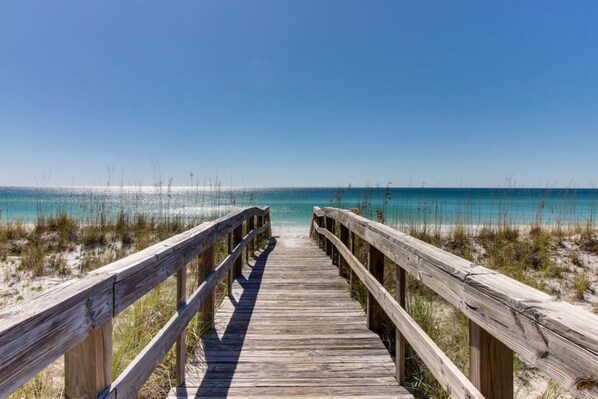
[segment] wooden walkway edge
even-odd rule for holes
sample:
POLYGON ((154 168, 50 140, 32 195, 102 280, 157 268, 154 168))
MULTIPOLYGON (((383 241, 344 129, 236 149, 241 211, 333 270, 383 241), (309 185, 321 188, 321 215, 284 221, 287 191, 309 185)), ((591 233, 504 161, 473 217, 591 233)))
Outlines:
POLYGON ((365 313, 359 304, 350 297, 348 285, 338 274, 338 268, 332 265, 330 258, 308 238, 273 238, 269 247, 243 268, 243 273, 233 284, 232 296, 226 298, 215 316, 214 329, 204 334, 202 347, 188 360, 185 386, 171 390, 170 398, 253 398, 257 397, 294 398, 350 397, 355 398, 412 398, 411 394, 397 383, 394 363, 379 337, 367 328, 365 313))

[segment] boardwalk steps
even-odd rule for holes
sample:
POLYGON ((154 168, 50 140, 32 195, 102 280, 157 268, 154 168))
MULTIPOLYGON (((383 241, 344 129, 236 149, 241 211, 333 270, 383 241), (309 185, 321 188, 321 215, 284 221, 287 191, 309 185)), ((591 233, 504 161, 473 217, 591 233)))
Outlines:
POLYGON ((187 366, 185 387, 172 390, 170 398, 221 397, 245 398, 250 397, 303 398, 307 397, 398 398, 413 397, 395 380, 395 366, 387 350, 377 335, 366 328, 365 312, 356 301, 351 299, 347 283, 338 274, 338 270, 331 261, 310 239, 274 238, 270 246, 244 267, 243 274, 234 281, 231 298, 226 298, 216 313, 214 330, 204 334, 202 346, 187 366))

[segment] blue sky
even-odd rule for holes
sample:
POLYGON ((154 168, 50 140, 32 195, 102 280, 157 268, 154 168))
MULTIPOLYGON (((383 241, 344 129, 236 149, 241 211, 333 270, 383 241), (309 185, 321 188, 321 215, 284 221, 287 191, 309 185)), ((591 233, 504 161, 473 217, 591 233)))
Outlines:
POLYGON ((226 184, 250 186, 337 186, 391 183, 395 186, 500 186, 510 177, 520 186, 557 186, 596 187, 598 181, 598 1, 411 1, 188 1, 166 2, 134 1, 4 1, 0 2, 0 185, 71 184, 105 184, 109 167, 124 184, 153 184, 157 168, 164 180, 172 176, 175 185, 188 183, 190 171, 200 178, 218 176, 226 184))

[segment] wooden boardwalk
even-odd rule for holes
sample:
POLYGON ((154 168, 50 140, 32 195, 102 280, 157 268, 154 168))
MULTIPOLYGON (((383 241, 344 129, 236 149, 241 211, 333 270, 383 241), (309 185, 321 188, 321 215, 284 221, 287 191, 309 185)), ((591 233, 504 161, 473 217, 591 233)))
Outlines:
POLYGON ((243 274, 234 281, 232 298, 226 298, 215 317, 215 329, 204 334, 202 347, 194 357, 188 359, 185 387, 171 391, 170 398, 221 397, 247 398, 264 397, 288 398, 299 397, 408 398, 413 397, 395 380, 395 366, 387 350, 377 335, 366 328, 365 314, 360 305, 350 297, 347 282, 338 275, 338 268, 332 265, 330 258, 309 239, 278 238, 272 240, 271 245, 243 268, 243 274))
POLYGON ((0 399, 7 397, 64 355, 64 396, 68 398, 128 399, 135 397, 163 359, 174 351, 176 388, 169 393, 170 398, 319 398, 342 397, 365 398, 406 398, 412 396, 396 381, 407 382, 405 351, 407 343, 451 399, 512 399, 514 394, 513 361, 514 354, 580 399, 598 399, 598 316, 580 307, 566 303, 496 272, 463 259, 378 222, 373 222, 346 209, 314 207, 309 239, 272 238, 269 206, 237 209, 96 270, 48 290, 31 299, 0 310, 0 399), (177 303, 170 318, 118 376, 112 376, 113 338, 113 318, 171 277, 176 276, 177 303), (469 318, 469 376, 463 373, 405 310, 408 274, 415 278, 469 318), (347 284, 331 261, 333 256, 363 284, 368 303, 366 313, 350 296, 347 284), (202 335, 202 349, 188 357, 185 330, 194 317, 215 328, 202 335), (381 329, 384 317, 396 327, 395 365, 378 336, 369 330, 381 329), (219 311, 213 312, 214 290, 226 280, 235 282, 219 311), (227 242, 231 253, 217 265, 215 260, 216 245, 227 242), (202 256, 194 276, 187 272, 189 263, 202 256), (198 287, 188 293, 186 276, 197 279, 198 287), (260 253, 253 250, 268 237, 270 246, 260 253), (367 265, 362 264, 354 253, 367 251, 367 265), (247 252, 258 255, 244 267, 247 252), (397 292, 391 294, 384 286, 394 284, 397 292), (393 273, 384 269, 393 262, 393 273))

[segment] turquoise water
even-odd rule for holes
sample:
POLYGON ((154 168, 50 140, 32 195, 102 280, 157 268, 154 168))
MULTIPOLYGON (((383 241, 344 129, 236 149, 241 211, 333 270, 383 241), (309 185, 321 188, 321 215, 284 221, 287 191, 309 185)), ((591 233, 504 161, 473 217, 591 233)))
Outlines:
POLYGON ((113 217, 121 210, 131 214, 141 212, 158 217, 179 216, 185 218, 205 219, 221 215, 239 206, 271 206, 273 223, 282 226, 307 226, 314 206, 337 206, 347 208, 362 207, 364 216, 377 219, 377 210, 383 210, 386 222, 393 225, 414 223, 451 224, 458 222, 468 224, 478 224, 502 221, 521 224, 536 221, 543 223, 572 222, 584 222, 593 217, 598 193, 597 189, 535 189, 491 188, 477 189, 449 188, 279 188, 245 189, 182 187, 62 187, 46 188, 0 187, 0 221, 19 220, 31 222, 39 215, 51 215, 62 210, 84 221, 96 220, 102 217, 113 217))

